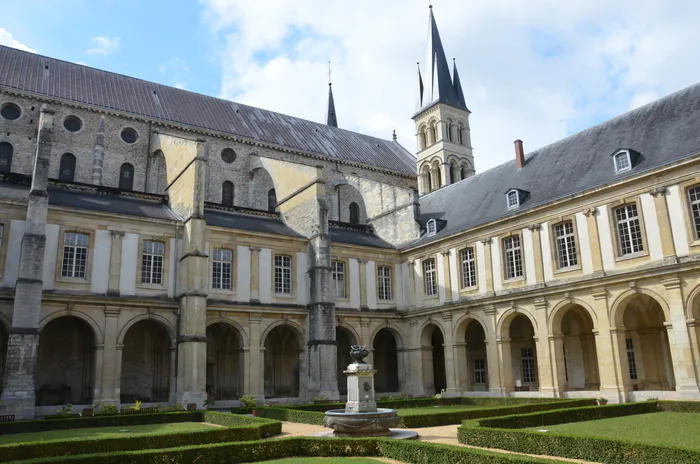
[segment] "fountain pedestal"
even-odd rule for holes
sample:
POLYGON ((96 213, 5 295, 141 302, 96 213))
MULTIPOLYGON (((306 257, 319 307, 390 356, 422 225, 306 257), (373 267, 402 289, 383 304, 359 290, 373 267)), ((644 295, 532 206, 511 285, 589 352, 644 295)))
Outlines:
POLYGON ((348 399, 345 409, 330 410, 325 412, 324 425, 329 428, 333 429, 333 432, 325 432, 314 434, 314 436, 357 437, 363 437, 380 436, 394 438, 417 438, 418 434, 414 431, 390 429, 401 423, 395 409, 377 408, 374 395, 374 376, 376 372, 371 365, 361 361, 368 353, 364 347, 354 347, 350 352, 355 361, 343 372, 347 375, 348 399))

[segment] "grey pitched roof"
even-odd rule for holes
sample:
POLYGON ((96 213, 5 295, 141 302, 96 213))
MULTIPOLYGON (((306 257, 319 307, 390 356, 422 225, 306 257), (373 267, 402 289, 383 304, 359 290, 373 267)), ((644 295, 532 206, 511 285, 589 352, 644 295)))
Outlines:
POLYGON ((394 246, 375 235, 370 233, 354 231, 330 227, 329 232, 331 243, 336 243, 349 244, 376 248, 391 249, 395 249, 394 246))
POLYGON ((426 108, 438 102, 446 103, 459 108, 467 110, 458 76, 455 72, 457 79, 453 82, 447 60, 431 5, 429 9, 429 28, 424 79, 424 88, 419 71, 419 88, 421 100, 421 108, 426 108))
POLYGON ((423 236, 415 241, 405 244, 402 248, 428 243, 544 204, 622 179, 638 175, 642 172, 700 153, 700 83, 692 86, 581 132, 529 153, 524 167, 518 171, 514 160, 423 196, 419 199, 421 211, 421 224, 432 218, 438 219, 438 233, 432 237, 423 236), (638 152, 636 161, 631 171, 616 175, 611 155, 622 147, 638 152), (516 210, 507 210, 505 192, 513 187, 530 193, 516 210))
POLYGON ((0 88, 6 88, 132 114, 140 116, 229 134, 252 140, 270 143, 323 156, 376 167, 406 174, 415 174, 415 159, 407 150, 394 142, 270 111, 100 70, 7 47, 0 45, 0 88))
POLYGON ((278 219, 221 211, 209 209, 205 209, 205 218, 208 225, 230 229, 234 229, 293 237, 304 237, 294 231, 278 219))

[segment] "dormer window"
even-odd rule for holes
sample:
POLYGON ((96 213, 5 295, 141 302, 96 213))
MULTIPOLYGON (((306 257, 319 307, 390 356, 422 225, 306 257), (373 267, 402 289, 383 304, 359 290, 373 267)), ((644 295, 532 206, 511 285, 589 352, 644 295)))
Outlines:
POLYGON ((519 196, 517 191, 516 190, 512 190, 507 193, 507 208, 509 209, 513 209, 518 207, 519 205, 519 196))
POLYGON ((437 227, 436 220, 434 219, 430 219, 427 223, 427 236, 430 237, 435 235, 437 231, 437 227))
POLYGON ((613 158, 614 160, 615 169, 616 173, 620 173, 631 170, 632 164, 629 151, 624 150, 615 154, 613 158))

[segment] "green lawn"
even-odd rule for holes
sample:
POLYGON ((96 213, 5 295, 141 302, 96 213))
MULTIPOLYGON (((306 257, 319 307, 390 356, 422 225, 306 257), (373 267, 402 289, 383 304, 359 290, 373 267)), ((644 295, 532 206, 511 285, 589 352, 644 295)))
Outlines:
POLYGON ((483 406, 469 405, 449 405, 445 406, 434 406, 426 407, 406 408, 397 410, 399 416, 406 416, 413 415, 434 413, 441 412, 453 412, 470 410, 475 409, 483 409, 483 406))
POLYGON ((545 429, 552 433, 613 439, 622 439, 630 441, 698 450, 700 450, 700 414, 691 413, 659 412, 657 413, 643 414, 614 418, 546 426, 530 429, 535 430, 545 429))
POLYGON ((189 422, 173 423, 114 427, 107 427, 74 429, 18 434, 0 435, 0 445, 4 445, 25 442, 59 440, 63 440, 77 438, 96 438, 129 436, 147 434, 163 434, 179 432, 188 432, 204 430, 211 430, 213 426, 208 424, 189 422))
POLYGON ((382 461, 366 458, 291 458, 279 460, 259 462, 258 464, 302 464, 311 463, 334 464, 378 464, 382 461))

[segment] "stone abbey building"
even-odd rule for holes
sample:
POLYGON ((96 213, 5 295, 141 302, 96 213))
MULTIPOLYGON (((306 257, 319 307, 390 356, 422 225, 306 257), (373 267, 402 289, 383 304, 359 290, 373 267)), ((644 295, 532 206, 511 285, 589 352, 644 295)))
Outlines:
POLYGON ((209 395, 223 408, 244 395, 275 401, 304 401, 323 396, 334 399, 344 395, 343 366, 348 365, 350 344, 367 344, 377 370, 376 387, 380 394, 529 396, 610 398, 614 402, 658 398, 700 398, 700 85, 693 86, 528 154, 517 140, 514 160, 478 174, 474 170, 468 108, 457 71, 446 58, 431 9, 428 54, 417 79, 416 156, 393 140, 384 140, 338 128, 331 94, 326 125, 0 46, 0 366, 2 381, 0 409, 23 418, 50 413, 63 403, 202 403, 209 395))

